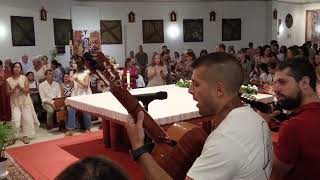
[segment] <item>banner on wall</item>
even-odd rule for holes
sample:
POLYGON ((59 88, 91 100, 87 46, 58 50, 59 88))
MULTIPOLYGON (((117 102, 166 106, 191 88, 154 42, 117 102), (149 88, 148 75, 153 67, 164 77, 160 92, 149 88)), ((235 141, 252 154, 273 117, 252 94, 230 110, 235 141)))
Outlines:
POLYGON ((78 30, 77 30, 75 31, 73 31, 73 50, 72 48, 73 54, 81 55, 86 52, 91 52, 97 50, 101 50, 101 46, 100 35, 99 31, 78 30))

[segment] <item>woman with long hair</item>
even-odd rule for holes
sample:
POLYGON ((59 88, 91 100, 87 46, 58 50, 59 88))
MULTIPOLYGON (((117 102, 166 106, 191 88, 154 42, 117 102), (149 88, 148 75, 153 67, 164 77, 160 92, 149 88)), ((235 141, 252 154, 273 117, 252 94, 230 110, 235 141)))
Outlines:
MULTIPOLYGON (((85 70, 83 62, 81 59, 73 59, 72 62, 73 73, 71 76, 70 80, 72 81, 73 85, 73 89, 71 95, 71 97, 76 96, 93 94, 90 88, 90 83, 89 72, 85 70)), ((66 136, 70 136, 73 134, 71 130, 75 129, 75 127, 76 109, 71 107, 68 107, 68 118, 66 126, 67 129, 66 136)), ((83 113, 83 121, 85 132, 90 132, 91 124, 91 117, 89 113, 83 113)))
POLYGON ((147 69, 147 76, 149 81, 148 82, 147 87, 158 86, 162 85, 166 85, 166 80, 168 73, 167 68, 164 64, 160 56, 160 54, 156 53, 154 53, 151 64, 147 69))
POLYGON ((6 80, 7 84, 7 92, 10 96, 10 104, 12 115, 12 120, 14 124, 17 131, 16 137, 20 136, 20 131, 23 137, 22 140, 25 144, 31 143, 29 137, 35 134, 36 130, 36 127, 40 125, 35 112, 32 101, 29 94, 29 85, 28 80, 26 76, 22 75, 22 66, 19 62, 13 63, 13 70, 12 68, 13 75, 6 80))
POLYGON ((271 49, 272 48, 268 45, 264 45, 266 46, 263 46, 262 50, 262 54, 260 63, 264 63, 267 64, 272 61, 271 60, 271 59, 273 56, 271 49))

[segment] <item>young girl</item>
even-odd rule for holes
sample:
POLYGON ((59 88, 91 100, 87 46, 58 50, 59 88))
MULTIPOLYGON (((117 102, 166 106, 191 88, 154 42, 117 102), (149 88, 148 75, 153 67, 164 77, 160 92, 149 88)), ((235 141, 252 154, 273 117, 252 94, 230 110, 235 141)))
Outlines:
POLYGON ((62 96, 66 97, 70 97, 72 93, 73 87, 73 85, 70 80, 70 76, 67 72, 64 76, 63 83, 61 84, 61 88, 62 96))
POLYGON ((140 76, 141 72, 141 70, 139 66, 137 66, 138 71, 139 75, 138 73, 138 78, 136 80, 137 88, 141 88, 145 87, 145 83, 143 78, 141 74, 140 76))
POLYGON ((28 72, 26 75, 28 80, 30 96, 33 103, 34 108, 39 118, 40 113, 41 103, 38 87, 38 85, 37 81, 35 81, 34 77, 34 73, 32 72, 28 72))

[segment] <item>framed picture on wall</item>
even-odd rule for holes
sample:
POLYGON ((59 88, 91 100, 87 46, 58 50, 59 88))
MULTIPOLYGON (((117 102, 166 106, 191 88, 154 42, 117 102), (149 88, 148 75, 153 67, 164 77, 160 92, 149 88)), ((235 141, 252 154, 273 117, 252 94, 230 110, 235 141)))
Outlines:
POLYGON ((104 44, 122 44, 122 29, 121 20, 101 20, 100 23, 101 39, 101 43, 104 44))
POLYGON ((60 46, 69 45, 69 40, 73 39, 72 38, 71 35, 73 34, 72 27, 72 21, 69 19, 55 19, 55 18, 53 19, 54 33, 55 45, 60 46))
POLYGON ((235 19, 222 19, 222 41, 234 41, 241 40, 241 19, 239 18, 235 19))
POLYGON ((26 17, 14 16, 10 16, 11 24, 12 44, 14 46, 35 46, 35 39, 34 26, 34 22, 33 17, 26 17))
POLYGON ((183 22, 183 32, 184 42, 203 42, 203 19, 184 19, 183 22))
POLYGON ((164 43, 164 35, 163 24, 163 20, 144 20, 142 21, 143 37, 143 43, 164 43))
POLYGON ((311 41, 314 43, 320 43, 320 31, 319 33, 320 25, 320 9, 316 9, 318 10, 308 10, 306 11, 306 15, 305 40, 307 41, 311 41))

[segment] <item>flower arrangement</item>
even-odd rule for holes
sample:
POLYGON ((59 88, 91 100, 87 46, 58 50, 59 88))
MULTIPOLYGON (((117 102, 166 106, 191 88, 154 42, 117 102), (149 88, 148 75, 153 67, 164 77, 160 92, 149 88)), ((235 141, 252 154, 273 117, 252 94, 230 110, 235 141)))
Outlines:
POLYGON ((178 81, 177 82, 175 85, 179 87, 185 88, 189 88, 191 85, 192 81, 190 80, 185 80, 181 79, 178 81))
POLYGON ((258 93, 258 88, 257 86, 248 84, 247 86, 245 85, 241 85, 239 92, 242 94, 247 94, 254 95, 258 93))

